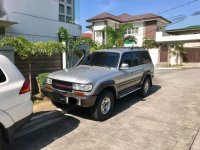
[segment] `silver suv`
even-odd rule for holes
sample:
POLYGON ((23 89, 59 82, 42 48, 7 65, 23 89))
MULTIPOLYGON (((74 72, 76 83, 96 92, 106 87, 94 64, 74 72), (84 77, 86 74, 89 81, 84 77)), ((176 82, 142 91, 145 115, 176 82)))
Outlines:
POLYGON ((120 49, 100 50, 90 54, 81 61, 75 67, 59 71, 49 74, 46 82, 46 86, 44 90, 45 95, 51 98, 53 104, 58 107, 62 107, 63 105, 76 106, 86 107, 90 107, 90 111, 92 116, 95 120, 103 121, 109 118, 112 114, 114 106, 114 102, 119 99, 133 92, 138 91, 142 96, 146 96, 152 83, 152 79, 154 72, 154 67, 148 51, 141 48, 135 48, 133 49, 120 49))

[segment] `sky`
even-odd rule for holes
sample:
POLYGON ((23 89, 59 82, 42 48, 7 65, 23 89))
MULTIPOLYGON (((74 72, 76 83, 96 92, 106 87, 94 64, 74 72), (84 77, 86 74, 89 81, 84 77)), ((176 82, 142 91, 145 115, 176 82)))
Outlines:
MULTIPOLYGON (((148 13, 153 13, 158 14, 164 11, 183 4, 193 1, 194 0, 80 0, 80 24, 83 28, 83 32, 88 31, 90 30, 85 27, 89 25, 85 20, 89 19, 101 13, 106 12, 110 13, 114 15, 119 15, 125 13, 127 13, 131 15, 136 15, 148 13)), ((172 17, 182 15, 180 16, 188 17, 183 21, 175 24, 168 27, 169 29, 180 28, 187 26, 194 25, 200 25, 200 15, 196 16, 190 16, 196 11, 200 11, 200 0, 198 0, 193 3, 177 9, 164 13, 160 14, 162 16, 166 18, 170 18, 172 17)))

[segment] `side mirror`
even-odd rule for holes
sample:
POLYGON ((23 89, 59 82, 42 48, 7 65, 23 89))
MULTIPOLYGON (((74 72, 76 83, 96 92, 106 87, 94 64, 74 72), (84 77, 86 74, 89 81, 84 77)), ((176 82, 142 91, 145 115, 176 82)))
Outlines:
POLYGON ((120 70, 125 70, 129 69, 129 65, 126 63, 122 63, 121 68, 120 66, 120 70))

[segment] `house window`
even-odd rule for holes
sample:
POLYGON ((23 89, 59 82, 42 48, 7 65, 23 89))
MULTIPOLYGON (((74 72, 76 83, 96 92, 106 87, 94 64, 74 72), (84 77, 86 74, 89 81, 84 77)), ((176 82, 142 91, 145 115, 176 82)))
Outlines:
POLYGON ((75 1, 71 0, 59 0, 59 13, 58 17, 60 22, 73 23, 74 19, 74 12, 73 14, 74 7, 73 2, 75 1))
POLYGON ((102 32, 96 32, 96 37, 98 38, 102 37, 102 32))
POLYGON ((132 34, 132 29, 127 29, 127 34, 132 34))
POLYGON ((69 4, 72 4, 72 0, 67 0, 68 5, 69 4))
POLYGON ((67 15, 72 15, 72 7, 68 6, 67 6, 66 10, 67 8, 67 15))
POLYGON ((138 34, 139 32, 139 28, 137 27, 133 27, 135 28, 127 29, 127 34, 138 34))
POLYGON ((59 21, 61 22, 65 22, 65 16, 63 15, 59 15, 59 21))
POLYGON ((64 13, 64 5, 63 4, 59 4, 59 11, 60 13, 64 13))
POLYGON ((66 16, 66 22, 68 23, 72 23, 72 17, 66 16))
POLYGON ((137 28, 136 26, 133 30, 134 35, 135 34, 138 34, 139 30, 138 26, 137 28))

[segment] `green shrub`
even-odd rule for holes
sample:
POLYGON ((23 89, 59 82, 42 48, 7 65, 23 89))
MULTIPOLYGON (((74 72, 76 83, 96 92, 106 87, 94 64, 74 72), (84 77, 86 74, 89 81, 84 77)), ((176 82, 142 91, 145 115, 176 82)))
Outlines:
POLYGON ((45 86, 46 80, 49 73, 41 73, 43 74, 39 74, 37 77, 37 81, 40 87, 38 88, 43 89, 45 86))

